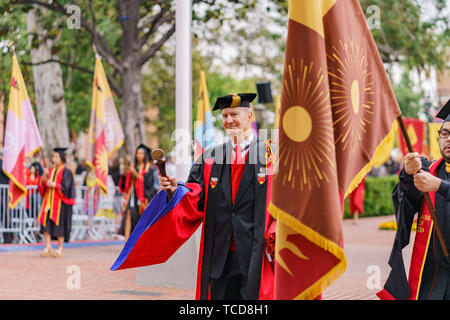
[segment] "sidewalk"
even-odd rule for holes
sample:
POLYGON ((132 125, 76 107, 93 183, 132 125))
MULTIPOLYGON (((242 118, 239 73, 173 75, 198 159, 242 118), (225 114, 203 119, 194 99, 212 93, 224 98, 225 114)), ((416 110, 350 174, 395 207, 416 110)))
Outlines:
MULTIPOLYGON (((136 285, 136 277, 139 269, 130 269, 112 272, 109 269, 119 254, 122 248, 122 244, 80 246, 74 245, 65 249, 65 257, 57 259, 52 257, 41 258, 38 250, 2 250, 5 246, 0 246, 0 300, 31 299, 63 299, 109 300, 188 299, 194 299, 195 294, 194 290, 186 289, 136 285)), ((331 300, 361 300, 377 299, 375 294, 379 289, 370 289, 367 285, 367 280, 374 272, 368 273, 367 268, 372 265, 379 269, 380 283, 382 287, 391 269, 387 264, 395 233, 394 231, 378 230, 378 225, 382 222, 393 220, 393 216, 387 217, 361 218, 357 226, 353 225, 351 220, 344 220, 345 247, 348 263, 346 272, 324 292, 323 298, 331 300)), ((407 253, 404 257, 406 263, 410 259, 407 253)))
MULTIPOLYGON (((359 225, 353 225, 353 220, 344 220, 343 224, 344 230, 344 247, 347 259, 347 267, 346 272, 329 287, 323 292, 323 300, 379 300, 376 294, 383 286, 388 276, 391 269, 388 264, 388 261, 395 236, 395 231, 378 229, 379 224, 383 222, 395 220, 395 216, 391 216, 364 218, 359 218, 359 225)), ((411 245, 409 245, 403 252, 406 268, 409 268, 411 245)), ((415 236, 414 231, 411 235, 412 243, 415 236)))

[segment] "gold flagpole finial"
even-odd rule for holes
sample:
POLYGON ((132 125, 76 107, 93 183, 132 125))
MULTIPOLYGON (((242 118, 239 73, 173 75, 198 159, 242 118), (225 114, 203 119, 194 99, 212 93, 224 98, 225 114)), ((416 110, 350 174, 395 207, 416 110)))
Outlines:
POLYGON ((93 49, 96 56, 96 58, 100 56, 99 55, 95 44, 92 44, 93 49))
POLYGON ((9 40, 8 43, 8 47, 11 51, 13 54, 14 56, 15 54, 15 49, 14 42, 11 40, 9 40))

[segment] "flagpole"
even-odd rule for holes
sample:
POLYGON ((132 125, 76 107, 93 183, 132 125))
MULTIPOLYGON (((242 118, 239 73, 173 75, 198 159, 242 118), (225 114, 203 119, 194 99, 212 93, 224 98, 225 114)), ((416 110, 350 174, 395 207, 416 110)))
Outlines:
POLYGON ((47 163, 46 163, 44 151, 42 147, 41 146, 40 151, 42 157, 44 169, 47 168, 47 163))
POLYGON ((192 76, 191 35, 192 13, 192 1, 178 0, 176 2, 176 91, 176 127, 175 138, 176 166, 177 178, 182 181, 187 180, 192 162, 191 151, 192 135, 191 131, 192 98, 192 76))
MULTIPOLYGON (((428 192, 424 192, 424 197, 434 224, 439 242, 440 242, 444 255, 447 261, 449 261, 449 254, 445 239, 436 214, 435 209, 434 209, 428 192)), ((408 151, 411 153, 415 152, 412 144, 408 135, 405 125, 401 115, 397 119, 405 141, 408 151)))

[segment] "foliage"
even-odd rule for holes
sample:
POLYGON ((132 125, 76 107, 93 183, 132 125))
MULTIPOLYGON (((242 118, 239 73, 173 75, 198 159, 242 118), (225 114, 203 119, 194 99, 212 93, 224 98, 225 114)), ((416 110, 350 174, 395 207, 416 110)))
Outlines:
POLYGON ((281 83, 284 64, 284 54, 288 16, 287 15, 287 1, 279 0, 277 1, 249 1, 252 5, 250 10, 246 5, 236 6, 236 11, 224 13, 224 18, 206 23, 194 23, 193 27, 194 37, 203 56, 208 57, 213 63, 214 70, 220 73, 242 79, 248 78, 256 81, 271 81, 273 89, 277 92, 281 92, 281 83))
MULTIPOLYGON (((398 176, 394 175, 383 177, 366 177, 365 182, 364 207, 364 211, 361 217, 367 217, 391 215, 394 214, 394 211, 392 199, 392 193, 395 186, 398 182, 398 176)), ((349 211, 348 198, 346 198, 344 206, 344 219, 350 218, 352 217, 349 211)))
POLYGON ((418 92, 414 92, 412 88, 413 84, 409 78, 407 73, 403 73, 402 78, 400 84, 392 86, 398 103, 402 112, 402 116, 405 117, 417 118, 421 107, 420 103, 424 97, 424 93, 422 89, 418 92))
MULTIPOLYGON (((0 74, 5 75, 0 78, 0 99, 7 100, 9 90, 10 56, 5 50, 6 40, 14 40, 31 100, 34 101, 33 79, 29 55, 29 45, 37 46, 36 37, 26 31, 26 12, 32 8, 32 1, 52 9, 39 20, 49 32, 49 36, 58 40, 53 50, 58 54, 62 67, 69 126, 72 131, 79 131, 87 128, 89 120, 92 78, 94 63, 92 43, 96 43, 113 91, 116 105, 120 110, 123 92, 122 69, 130 49, 140 52, 143 71, 142 92, 145 107, 160 106, 160 119, 157 124, 161 147, 170 148, 171 144, 170 136, 175 125, 175 76, 174 43, 170 37, 174 23, 174 1, 140 1, 136 19, 137 40, 133 46, 127 46, 125 41, 133 31, 118 11, 125 1, 117 0, 94 1, 86 0, 76 1, 82 12, 81 30, 66 28, 66 14, 60 9, 74 2, 69 0, 38 1, 24 0, 0 0, 0 51, 0 74)), ((224 0, 194 0, 193 14, 193 29, 194 35, 192 104, 195 118, 198 90, 198 72, 201 67, 206 72, 211 105, 217 96, 239 91, 255 90, 255 82, 262 80, 271 80, 273 91, 280 92, 287 22, 287 0, 262 1, 224 0), (220 53, 231 49, 228 60, 220 53)), ((359 0, 367 16, 369 5, 379 6, 381 15, 381 28, 372 31, 384 62, 389 63, 398 62, 410 69, 428 70, 434 66, 442 70, 444 63, 444 49, 449 47, 448 17, 444 14, 447 7, 445 0, 428 1, 427 5, 432 8, 424 20, 423 15, 424 1, 414 0, 359 0)), ((405 116, 416 116, 419 95, 410 91, 409 83, 403 82, 394 89, 405 116)), ((131 0, 126 3, 139 3, 131 0)))
POLYGON ((10 86, 12 59, 12 53, 8 46, 8 40, 15 39, 14 43, 16 47, 16 53, 21 69, 27 89, 28 94, 34 107, 34 91, 32 70, 30 66, 24 65, 21 63, 28 55, 30 51, 25 48, 27 48, 26 17, 25 15, 13 16, 4 13, 0 15, 0 75, 0 99, 4 104, 5 108, 4 111, 6 115, 10 86))
MULTIPOLYGON (((144 103, 147 107, 154 106, 159 106, 159 119, 153 123, 157 128, 158 132, 159 146, 164 150, 171 150, 174 146, 172 138, 172 134, 175 129, 175 74, 174 57, 170 52, 170 47, 159 52, 145 68, 143 82, 143 95, 144 103)), ((199 86, 199 73, 202 68, 205 72, 206 76, 208 93, 211 106, 212 108, 217 97, 236 92, 256 91, 255 83, 255 79, 248 79, 238 80, 231 76, 221 74, 217 71, 210 71, 206 68, 210 63, 207 57, 202 57, 198 50, 193 50, 192 79, 192 121, 195 121, 197 109, 199 86)), ((217 120, 215 124, 217 128, 222 128, 221 123, 217 120)), ((217 110, 212 116, 217 116, 217 110)))
POLYGON ((449 17, 445 14, 447 7, 447 0, 422 1, 416 0, 406 0, 402 1, 394 0, 360 0, 361 6, 365 10, 371 6, 376 6, 379 10, 381 18, 381 29, 374 28, 372 32, 383 60, 386 63, 398 62, 410 69, 415 69, 429 72, 432 67, 436 67, 440 70, 444 69, 446 59, 445 55, 445 51, 450 45, 449 17))

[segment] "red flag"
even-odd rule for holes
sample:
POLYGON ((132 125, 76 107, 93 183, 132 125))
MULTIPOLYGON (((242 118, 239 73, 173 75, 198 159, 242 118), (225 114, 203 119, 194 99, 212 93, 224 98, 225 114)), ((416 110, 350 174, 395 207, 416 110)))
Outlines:
MULTIPOLYGON (((403 118, 404 124, 413 147, 414 151, 420 154, 423 152, 423 143, 425 123, 419 119, 409 118, 403 118)), ((402 154, 405 155, 409 152, 408 151, 403 134, 400 129, 399 140, 399 144, 402 154)))
POLYGON ((343 248, 342 218, 343 198, 356 188, 371 168, 378 152, 390 141, 395 121, 400 113, 382 62, 358 0, 297 0, 289 2, 289 18, 280 117, 278 173, 273 177, 272 199, 268 209, 277 221, 275 264, 275 299, 315 299, 329 285, 345 271, 346 260, 343 248))

